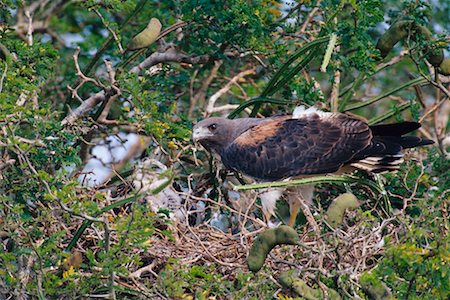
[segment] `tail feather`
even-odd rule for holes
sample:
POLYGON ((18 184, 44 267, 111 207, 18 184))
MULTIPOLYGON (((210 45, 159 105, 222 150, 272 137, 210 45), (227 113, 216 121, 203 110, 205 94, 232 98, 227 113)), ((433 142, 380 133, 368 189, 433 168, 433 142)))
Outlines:
POLYGON ((356 155, 352 161, 351 165, 358 168, 368 171, 375 172, 393 171, 399 169, 399 164, 403 162, 401 150, 426 145, 433 144, 433 141, 413 136, 402 136, 420 128, 420 123, 414 122, 401 122, 403 123, 392 124, 388 124, 369 126, 373 136, 371 144, 365 149, 356 155))
POLYGON ((416 130, 421 127, 421 124, 417 122, 400 122, 402 123, 387 124, 375 125, 369 126, 370 130, 371 130, 373 135, 376 136, 401 136, 416 130))
POLYGON ((412 136, 384 136, 378 138, 385 143, 390 144, 388 143, 395 144, 393 143, 400 145, 402 149, 412 148, 425 145, 433 144, 433 141, 427 139, 423 139, 418 137, 412 136))

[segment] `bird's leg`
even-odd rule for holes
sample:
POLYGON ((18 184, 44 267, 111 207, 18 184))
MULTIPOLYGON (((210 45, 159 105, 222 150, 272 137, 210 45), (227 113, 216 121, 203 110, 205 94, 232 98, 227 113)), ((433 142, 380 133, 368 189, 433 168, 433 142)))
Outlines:
POLYGON ((298 212, 301 206, 300 202, 298 201, 289 201, 290 215, 288 226, 294 227, 297 215, 298 215, 298 212))
POLYGON ((289 200, 289 204, 291 213, 289 224, 291 226, 295 225, 295 221, 299 208, 301 208, 308 222, 312 227, 314 231, 318 234, 320 234, 320 230, 313 216, 309 207, 312 203, 313 196, 314 186, 310 185, 295 187, 288 189, 287 194, 289 200))
POLYGON ((272 217, 272 213, 269 212, 265 210, 263 210, 264 221, 266 225, 270 227, 269 225, 271 217, 272 217))

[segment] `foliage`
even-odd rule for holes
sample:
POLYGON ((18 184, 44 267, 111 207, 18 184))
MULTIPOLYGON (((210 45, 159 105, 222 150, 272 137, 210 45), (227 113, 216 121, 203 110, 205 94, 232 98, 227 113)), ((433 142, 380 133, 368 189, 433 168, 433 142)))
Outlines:
MULTIPOLYGON (((436 75, 425 59, 427 50, 443 49, 448 60, 449 2, 431 3, 424 1, 294 1, 290 4, 276 0, 186 1, 128 0, 86 1, 7 1, 0 2, 0 297, 54 299, 96 296, 199 299, 292 299, 296 293, 286 288, 280 291, 275 279, 292 264, 303 271, 301 275, 310 286, 325 285, 339 292, 342 297, 369 297, 359 286, 358 280, 385 284, 396 298, 421 298, 447 299, 450 291, 448 202, 450 187, 448 77, 436 75), (231 186, 240 182, 217 168, 207 154, 194 148, 190 139, 192 124, 205 116, 218 115, 241 117, 250 114, 260 117, 286 113, 299 104, 330 110, 357 113, 372 123, 414 120, 424 124, 421 133, 437 142, 435 146, 409 153, 407 162, 398 173, 383 175, 384 180, 375 181, 368 175, 359 174, 358 184, 348 178, 320 178, 314 217, 319 221, 333 197, 349 189, 360 199, 366 199, 360 210, 349 214, 341 227, 333 231, 322 223, 321 233, 328 246, 348 243, 337 240, 338 234, 356 224, 360 225, 362 234, 380 223, 390 227, 381 229, 385 245, 355 274, 346 273, 337 261, 322 268, 303 269, 301 262, 307 250, 292 253, 286 248, 275 248, 261 272, 252 275, 245 266, 245 257, 260 226, 258 209, 246 206, 241 210, 234 201, 231 186), (80 183, 86 166, 93 159, 103 159, 104 152, 95 152, 94 144, 112 148, 111 136, 123 137, 124 132, 138 134, 137 141, 123 160, 103 163, 111 170, 106 181, 93 186, 80 183), (408 19, 431 30, 433 38, 407 36, 391 49, 386 59, 381 61, 377 41, 387 28, 400 19, 408 19), (146 27, 151 17, 160 20, 164 35, 145 50, 125 51, 132 38, 146 27), (159 183, 146 190, 135 188, 139 169, 147 160, 157 160, 167 169, 157 172, 151 168, 152 180, 159 183), (172 221, 173 208, 156 209, 149 203, 169 194, 174 198, 178 197, 189 215, 181 221, 172 221), (319 71, 331 34, 338 36, 325 71, 319 71), (233 223, 222 232, 213 228, 220 216, 233 223), (81 264, 73 258, 82 255, 81 264)), ((245 200, 255 186, 240 186, 239 200, 245 200)), ((311 242, 314 237, 305 224, 299 230, 311 242)))

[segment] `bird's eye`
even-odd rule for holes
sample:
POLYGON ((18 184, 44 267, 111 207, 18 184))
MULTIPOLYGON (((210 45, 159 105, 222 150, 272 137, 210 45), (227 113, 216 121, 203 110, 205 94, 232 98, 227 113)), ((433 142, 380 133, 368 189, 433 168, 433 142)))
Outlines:
POLYGON ((215 131, 217 127, 217 125, 216 124, 212 124, 208 126, 208 129, 211 131, 215 131))

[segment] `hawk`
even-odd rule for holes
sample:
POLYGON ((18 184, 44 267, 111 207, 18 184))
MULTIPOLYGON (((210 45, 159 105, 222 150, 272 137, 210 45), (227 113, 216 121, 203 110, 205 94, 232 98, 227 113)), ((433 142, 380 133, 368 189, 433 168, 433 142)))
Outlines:
MULTIPOLYGON (((370 126, 362 119, 343 113, 334 113, 318 111, 313 107, 305 110, 303 106, 295 110, 293 115, 288 115, 265 118, 246 118, 232 119, 213 117, 198 122, 193 129, 193 140, 208 150, 219 155, 224 166, 229 169, 240 172, 251 177, 257 181, 274 181, 320 174, 339 173, 356 169, 377 173, 397 170, 403 161, 402 149, 432 144, 433 141, 413 136, 404 136, 422 126, 416 122, 407 122, 370 126)), ((288 193, 290 212, 289 226, 293 226, 302 200, 312 202, 313 186, 305 186, 288 193)), ((271 191, 261 197, 264 215, 268 221, 275 208, 275 203, 284 191, 271 191)))

